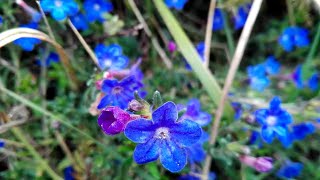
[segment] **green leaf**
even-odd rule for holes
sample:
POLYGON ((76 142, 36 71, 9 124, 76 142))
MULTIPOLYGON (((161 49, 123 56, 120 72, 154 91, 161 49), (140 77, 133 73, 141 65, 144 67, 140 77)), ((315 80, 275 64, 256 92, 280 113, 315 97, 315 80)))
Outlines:
MULTIPOLYGON (((219 104, 222 94, 221 89, 218 84, 215 78, 207 68, 201 63, 201 59, 190 40, 175 18, 171 12, 166 6, 163 1, 159 0, 154 0, 154 3, 162 18, 174 39, 178 46, 182 54, 187 61, 190 65, 197 76, 203 85, 210 97, 214 102, 217 106, 219 104)), ((225 112, 224 114, 230 118, 232 118, 233 111, 229 103, 227 103, 225 108, 225 112)))
POLYGON ((161 96, 159 92, 160 91, 155 91, 153 97, 153 109, 157 109, 159 107, 163 104, 161 96))

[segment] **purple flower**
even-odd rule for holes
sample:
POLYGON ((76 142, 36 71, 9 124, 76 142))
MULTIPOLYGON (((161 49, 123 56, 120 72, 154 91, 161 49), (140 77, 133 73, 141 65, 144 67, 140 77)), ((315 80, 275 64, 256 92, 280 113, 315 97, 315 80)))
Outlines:
POLYGON ((79 13, 71 17, 70 18, 70 19, 72 23, 78 31, 79 30, 87 30, 88 28, 88 23, 85 17, 82 13, 79 13))
POLYGON ((104 15, 105 14, 113 10, 113 6, 112 3, 107 0, 85 0, 84 4, 83 5, 86 12, 86 16, 88 21, 91 22, 97 21, 102 22, 105 20, 104 15))
POLYGON ((130 76, 120 81, 112 79, 107 79, 102 82, 102 86, 101 89, 102 91, 105 95, 101 100, 98 106, 96 108, 101 109, 109 105, 113 106, 117 106, 121 108, 121 109, 125 109, 130 101, 135 98, 134 97, 134 91, 138 90, 142 85, 138 82, 136 80, 133 76, 130 76))
POLYGON ((179 121, 181 121, 185 119, 188 119, 194 121, 200 125, 200 126, 204 126, 210 123, 210 122, 212 118, 210 114, 206 112, 201 111, 201 107, 200 102, 198 99, 191 99, 188 103, 187 105, 185 114, 181 117, 179 121))
POLYGON ((258 157, 258 158, 250 156, 248 156, 244 155, 239 157, 240 161, 246 165, 253 168, 258 171, 263 173, 266 172, 270 171, 273 167, 272 160, 272 158, 268 157, 258 157))
POLYGON ((169 42, 167 47, 170 53, 172 53, 176 51, 177 47, 174 41, 169 41, 169 42))
POLYGON ((292 138, 295 140, 303 140, 306 136, 311 134, 315 132, 315 126, 310 122, 305 122, 303 123, 302 123, 292 126, 292 138))
MULTIPOLYGON (((19 46, 25 51, 32 51, 34 49, 35 45, 39 44, 41 41, 39 39, 35 38, 21 38, 16 40, 15 39, 14 44, 15 44, 19 46)), ((19 26, 22 27, 34 29, 37 29, 38 28, 38 24, 36 23, 28 23, 30 24, 26 24, 19 26)))
POLYGON ((282 144, 286 147, 290 146, 291 144, 291 140, 287 125, 291 123, 293 121, 291 115, 285 110, 280 107, 281 103, 281 101, 278 97, 274 97, 271 101, 268 109, 260 109, 255 112, 255 116, 256 120, 261 126, 261 135, 264 141, 265 141, 270 144, 276 136, 277 137, 278 137, 282 144))
POLYGON ((165 4, 166 4, 168 8, 174 8, 178 10, 182 10, 185 4, 185 2, 186 4, 188 0, 165 0, 165 4))
POLYGON ((290 178, 288 179, 294 178, 300 175, 303 168, 303 164, 298 162, 296 162, 286 161, 281 167, 279 171, 277 172, 277 176, 283 178, 290 178))
POLYGON ((132 115, 132 116, 127 112, 119 108, 119 107, 110 106, 104 109, 103 109, 99 117, 98 118, 98 123, 102 130, 108 135, 115 135, 120 133, 123 132, 124 129, 127 123, 132 120, 136 118, 136 117, 132 115))
POLYGON ((187 162, 187 158, 186 147, 189 147, 194 144, 201 138, 202 130, 198 124, 193 121, 187 119, 177 123, 178 113, 176 106, 173 102, 167 102, 161 106, 152 113, 152 120, 144 119, 139 119, 129 122, 126 127, 124 132, 126 137, 132 141, 138 144, 135 149, 133 155, 134 160, 139 164, 142 164, 154 161, 159 158, 162 165, 171 172, 179 172, 184 168, 187 162))
POLYGON ((50 12, 52 17, 56 20, 59 21, 65 20, 68 16, 72 16, 76 14, 77 13, 79 9, 77 3, 73 0, 41 0, 40 3, 41 6, 44 12, 50 12))
POLYGON ((126 68, 129 62, 129 58, 124 55, 123 56, 122 48, 121 46, 116 44, 112 44, 108 46, 105 46, 104 44, 100 44, 96 46, 95 51, 96 55, 97 55, 99 66, 104 70, 108 68, 108 69, 113 70, 120 70, 126 68))

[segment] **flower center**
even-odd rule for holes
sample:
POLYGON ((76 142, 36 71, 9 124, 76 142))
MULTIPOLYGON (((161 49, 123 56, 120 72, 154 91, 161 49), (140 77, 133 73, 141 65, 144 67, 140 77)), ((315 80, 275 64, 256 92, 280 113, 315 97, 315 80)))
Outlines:
POLYGON ((266 121, 269 126, 272 126, 276 124, 277 118, 274 116, 268 116, 266 120, 266 121))
POLYGON ((100 5, 98 4, 96 4, 93 6, 94 10, 99 11, 100 9, 100 5))
POLYGON ((105 59, 104 62, 105 67, 110 67, 112 65, 112 61, 109 59, 105 59))
POLYGON ((165 139, 169 138, 169 129, 164 127, 160 127, 162 128, 158 128, 155 133, 155 138, 161 139, 165 139))
POLYGON ((123 87, 119 86, 117 86, 113 88, 112 91, 113 94, 119 94, 121 91, 122 93, 123 87))
POLYGON ((61 2, 63 1, 57 0, 55 2, 56 7, 61 7, 63 3, 61 2))

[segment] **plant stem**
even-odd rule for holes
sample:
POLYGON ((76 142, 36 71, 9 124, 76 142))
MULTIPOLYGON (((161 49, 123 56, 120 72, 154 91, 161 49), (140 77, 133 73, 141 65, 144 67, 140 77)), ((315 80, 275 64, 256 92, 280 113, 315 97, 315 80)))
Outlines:
POLYGON ((293 26, 296 24, 295 19, 293 5, 294 1, 292 0, 286 0, 287 9, 288 11, 289 21, 292 27, 293 26))
POLYGON ((172 69, 173 66, 171 61, 170 60, 167 56, 165 52, 161 47, 157 39, 153 36, 151 31, 143 17, 136 5, 134 1, 135 0, 128 0, 129 4, 133 11, 135 15, 139 21, 143 26, 144 30, 149 38, 150 38, 153 45, 156 50, 162 59, 164 63, 168 69, 172 69))
POLYGON ((205 62, 204 60, 205 67, 209 68, 210 55, 210 51, 212 35, 212 28, 214 17, 215 8, 216 4, 216 0, 211 0, 210 3, 210 5, 207 20, 206 32, 205 37, 205 45, 204 58, 205 62))
POLYGON ((72 20, 68 19, 68 24, 83 46, 91 58, 99 69, 101 69, 99 65, 98 59, 97 58, 95 54, 88 44, 86 42, 82 36, 79 32, 75 27, 71 21, 72 20))
POLYGON ((42 16, 45 22, 49 35, 55 42, 56 40, 51 27, 42 8, 40 4, 40 1, 38 0, 36 0, 36 2, 40 10, 42 16))
POLYGON ((59 175, 55 173, 49 165, 33 147, 28 141, 25 137, 25 133, 19 128, 17 127, 15 127, 11 129, 13 133, 24 145, 32 156, 38 161, 48 174, 49 175, 50 175, 52 179, 58 179, 58 180, 62 179, 59 175))
MULTIPOLYGON (((211 131, 210 140, 209 138, 209 143, 212 147, 214 145, 218 134, 218 130, 223 113, 225 104, 227 100, 228 93, 231 86, 237 70, 238 68, 244 53, 246 45, 250 36, 253 26, 256 20, 258 14, 260 10, 263 0, 254 0, 246 22, 243 30, 240 37, 235 53, 231 62, 231 66, 228 71, 227 77, 225 81, 224 86, 222 93, 222 96, 218 105, 218 108, 216 112, 215 121, 213 121, 213 128, 211 131)), ((205 160, 205 164, 202 172, 203 178, 201 179, 207 179, 210 168, 212 159, 211 155, 207 155, 205 160)))
POLYGON ((224 23, 224 28, 226 35, 228 47, 230 56, 233 57, 234 53, 235 47, 234 41, 232 33, 229 22, 228 21, 227 14, 223 12, 222 11, 223 15, 224 23))

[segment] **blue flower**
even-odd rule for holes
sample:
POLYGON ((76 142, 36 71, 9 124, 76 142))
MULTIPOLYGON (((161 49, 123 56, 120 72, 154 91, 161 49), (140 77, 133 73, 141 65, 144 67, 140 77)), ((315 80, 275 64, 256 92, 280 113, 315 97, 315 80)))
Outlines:
MULTIPOLYGON (((199 42, 196 46, 196 50, 197 52, 201 58, 202 62, 204 62, 204 55, 205 47, 205 43, 202 41, 203 42, 199 42)), ((188 64, 186 60, 185 59, 186 65, 186 69, 191 71, 192 69, 190 65, 188 64)))
POLYGON ((74 176, 73 173, 74 175, 74 170, 72 166, 70 166, 66 167, 63 171, 64 175, 64 180, 75 180, 74 176))
POLYGON ((247 67, 247 71, 249 78, 250 87, 255 90, 261 92, 267 87, 269 86, 270 82, 270 80, 268 79, 265 66, 263 64, 259 64, 255 66, 249 66, 247 67))
POLYGON ((107 0, 85 0, 84 4, 83 5, 86 12, 86 16, 88 21, 91 22, 97 21, 101 22, 105 21, 104 14, 107 13, 108 13, 113 10, 113 6, 112 3, 107 0))
POLYGON ((310 42, 308 36, 308 32, 306 29, 293 26, 295 27, 290 27, 286 28, 278 40, 279 44, 282 46, 285 51, 292 51, 295 46, 298 47, 304 47, 308 46, 310 42))
MULTIPOLYGON (((39 44, 41 41, 39 39, 33 38, 22 38, 15 40, 14 43, 15 44, 21 47, 23 50, 28 51, 32 51, 34 49, 35 45, 39 44)), ((21 25, 20 27, 30 28, 33 29, 37 29, 38 25, 37 23, 28 23, 30 24, 21 25)))
POLYGON ((292 138, 295 140, 303 140, 306 136, 311 134, 315 132, 315 130, 316 130, 314 125, 310 122, 305 122, 303 123, 302 123, 292 126, 292 138))
POLYGON ((0 148, 3 148, 5 146, 5 142, 0 140, 0 148))
POLYGON ((243 112, 242 107, 242 105, 240 103, 236 102, 232 102, 231 104, 235 112, 234 117, 235 120, 239 120, 241 117, 243 112))
POLYGON ((182 10, 185 4, 185 2, 186 4, 188 0, 165 0, 165 4, 166 4, 168 8, 174 8, 178 10, 182 10))
POLYGON ((44 12, 49 12, 54 19, 58 21, 60 21, 65 20, 68 16, 72 16, 76 14, 79 10, 77 3, 72 0, 41 0, 40 3, 41 6, 44 12))
POLYGON ((184 168, 187 162, 187 158, 186 147, 189 147, 194 144, 201 138, 202 130, 198 124, 193 121, 187 119, 177 123, 178 113, 176 105, 172 102, 167 102, 161 106, 152 113, 152 120, 144 119, 140 119, 129 122, 126 127, 124 133, 127 138, 138 144, 135 149, 133 154, 133 158, 138 164, 142 164, 155 161, 159 158, 162 166, 171 172, 179 172, 184 168))
MULTIPOLYGON (((178 178, 178 180, 200 180, 200 178, 191 174, 185 174, 187 175, 183 175, 178 178)), ((216 178, 216 174, 213 172, 211 172, 210 171, 208 180, 215 180, 216 178)), ((198 173, 199 175, 199 172, 195 172, 193 173, 198 173)))
POLYGON ((262 140, 259 132, 257 131, 252 131, 249 139, 248 142, 249 145, 254 145, 254 144, 258 146, 260 149, 263 145, 262 140))
POLYGON ((88 28, 88 23, 85 17, 82 13, 79 13, 71 17, 70 18, 70 19, 72 23, 76 28, 78 30, 87 30, 88 28))
POLYGON ((212 29, 215 31, 220 30, 224 28, 224 19, 222 10, 218 8, 216 8, 215 11, 214 16, 213 25, 212 29))
POLYGON ((186 112, 185 113, 180 119, 181 120, 187 119, 192 120, 199 124, 200 126, 204 126, 208 124, 209 124, 212 119, 211 115, 210 114, 206 112, 202 112, 200 108, 201 108, 200 101, 197 99, 191 99, 188 103, 186 108, 186 112))
POLYGON ((143 85, 136 81, 136 79, 132 76, 130 76, 120 81, 116 80, 107 79, 103 81, 101 89, 102 91, 105 95, 101 100, 97 108, 101 109, 109 105, 112 106, 117 106, 121 108, 121 109, 125 109, 130 101, 135 98, 134 97, 134 91, 138 90, 143 85))
POLYGON ((266 60, 263 64, 265 68, 267 73, 270 75, 275 75, 279 73, 280 69, 280 63, 276 60, 274 56, 268 56, 266 60))
POLYGON ((277 173, 277 176, 283 178, 287 178, 289 179, 294 178, 300 175, 303 168, 303 164, 298 162, 294 162, 288 161, 286 162, 285 162, 277 173))
POLYGON ((281 101, 278 97, 274 97, 271 101, 268 109, 260 109, 255 112, 255 118, 258 123, 262 126, 261 131, 261 136, 268 144, 272 143, 273 140, 276 136, 284 146, 287 147, 291 145, 291 140, 287 125, 289 124, 293 121, 291 115, 285 110, 280 107, 281 103, 281 101))
POLYGON ((248 16, 249 10, 251 6, 251 4, 247 4, 247 5, 240 6, 238 9, 237 14, 234 18, 234 28, 237 30, 243 28, 243 26, 244 26, 248 16))
POLYGON ((41 63, 43 62, 40 60, 38 60, 36 61, 37 65, 42 66, 48 67, 53 63, 58 63, 60 60, 58 54, 57 54, 53 52, 51 52, 47 57, 45 61, 45 63, 41 63))
POLYGON ((308 87, 313 91, 314 91, 318 90, 319 86, 319 75, 320 74, 316 73, 312 75, 308 81, 308 87))
POLYGON ((113 70, 120 70, 126 68, 129 62, 129 58, 122 54, 122 47, 116 44, 112 44, 108 46, 102 45, 104 44, 100 44, 96 46, 95 50, 96 56, 97 54, 98 61, 100 68, 104 70, 108 68, 108 69, 113 70))
POLYGON ((1 27, 3 23, 3 19, 1 15, 0 17, 0 25, 1 27))
POLYGON ((304 86, 303 80, 302 77, 302 66, 300 65, 298 65, 295 70, 292 74, 292 79, 298 89, 302 89, 304 86))
POLYGON ((209 140, 209 135, 205 132, 203 130, 200 140, 198 142, 187 148, 187 152, 188 158, 190 164, 199 163, 200 163, 204 160, 206 156, 206 152, 203 147, 203 144, 209 140))

